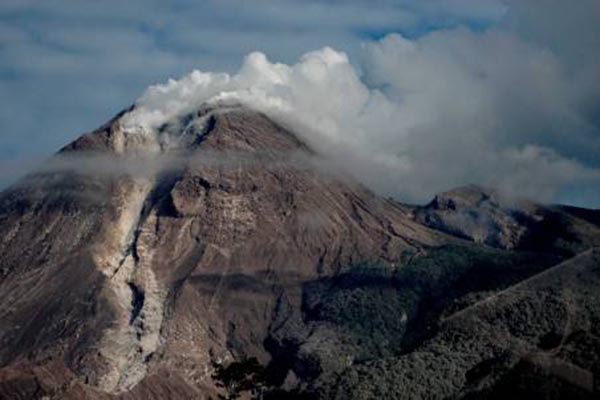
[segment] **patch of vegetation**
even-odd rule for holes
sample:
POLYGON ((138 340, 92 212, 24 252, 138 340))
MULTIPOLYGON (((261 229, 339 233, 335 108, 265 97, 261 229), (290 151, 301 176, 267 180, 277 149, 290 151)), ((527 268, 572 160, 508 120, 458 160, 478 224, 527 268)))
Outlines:
POLYGON ((227 395, 219 395, 219 399, 227 400, 231 400, 239 398, 243 392, 249 392, 253 395, 260 395, 264 390, 267 385, 265 369, 256 358, 247 358, 240 361, 233 362, 226 366, 217 363, 213 363, 214 372, 212 377, 218 387, 222 388, 226 391, 227 395))
POLYGON ((309 395, 298 390, 293 390, 289 391, 279 388, 276 383, 277 379, 275 378, 271 369, 260 364, 256 358, 252 357, 250 358, 245 358, 239 361, 235 361, 225 366, 217 363, 213 363, 214 372, 212 377, 218 387, 223 388, 226 393, 218 395, 218 399, 225 400, 232 400, 240 398, 243 394, 247 394, 246 398, 261 400, 279 400, 283 399, 298 400, 306 400, 311 399, 309 395))
POLYGON ((305 286, 304 312, 306 321, 316 324, 323 323, 330 324, 355 338, 356 362, 409 352, 435 333, 440 316, 449 311, 455 312, 478 300, 477 293, 490 294, 514 284, 559 262, 560 258, 532 253, 521 253, 471 246, 445 246, 431 249, 426 255, 418 257, 394 270, 382 265, 362 265, 356 266, 335 277, 311 283, 305 286))

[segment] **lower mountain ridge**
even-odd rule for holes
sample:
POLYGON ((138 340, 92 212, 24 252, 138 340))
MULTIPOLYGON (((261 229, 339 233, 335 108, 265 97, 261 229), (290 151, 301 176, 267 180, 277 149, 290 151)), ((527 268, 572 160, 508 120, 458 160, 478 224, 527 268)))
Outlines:
POLYGON ((541 205, 526 200, 505 198, 492 190, 469 185, 441 194, 425 206, 404 205, 378 196, 332 168, 293 132, 262 114, 241 106, 207 105, 151 131, 124 127, 121 119, 127 110, 99 129, 75 140, 38 170, 0 194, 0 399, 203 399, 225 397, 340 399, 492 399, 526 395, 535 398, 597 398, 600 391, 600 211, 541 205))

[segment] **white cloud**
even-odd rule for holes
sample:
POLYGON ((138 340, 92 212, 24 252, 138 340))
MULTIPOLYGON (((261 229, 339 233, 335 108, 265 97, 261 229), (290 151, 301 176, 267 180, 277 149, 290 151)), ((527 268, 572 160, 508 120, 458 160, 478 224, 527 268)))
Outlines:
POLYGON ((512 32, 493 30, 478 34, 465 29, 435 32, 412 42, 397 35, 391 35, 379 42, 367 44, 365 60, 368 81, 385 89, 399 104, 397 116, 403 122, 399 129, 404 135, 387 135, 385 145, 410 155, 416 171, 427 171, 425 183, 414 182, 408 186, 417 197, 423 196, 414 189, 426 191, 469 182, 498 186, 543 200, 554 200, 561 187, 567 184, 597 184, 600 148, 599 130, 581 105, 589 100, 590 93, 574 89, 580 78, 578 71, 568 71, 561 59, 546 48, 522 40, 512 32), (537 169, 523 162, 527 157, 540 163, 537 169), (547 150, 533 153, 533 148, 547 150))
MULTIPOLYGON (((236 98, 300 126, 308 140, 374 189, 409 200, 424 201, 436 191, 471 182, 521 189, 542 199, 550 199, 565 186, 583 188, 597 182, 595 172, 600 166, 600 79, 600 28, 597 0, 580 0, 576 5, 560 0, 383 0, 369 1, 223 0, 162 2, 155 0, 108 1, 94 4, 71 0, 5 0, 0 7, 0 90, 6 99, 0 109, 0 159, 50 153, 83 131, 95 127, 129 103, 147 85, 196 68, 230 73, 196 73, 144 96, 145 106, 158 121, 215 96, 236 98), (232 74, 242 55, 258 49, 283 65, 268 61, 257 53, 248 58, 241 70, 232 74), (296 62, 305 51, 326 46, 345 51, 352 64, 342 54, 328 50, 313 53, 296 62), (395 31, 405 32, 365 44, 361 54, 360 41, 395 31), (173 100, 165 108, 161 101, 167 98, 173 100)), ((594 206, 600 201, 599 190, 587 197, 594 206)))
POLYGON ((416 40, 410 40, 395 34, 365 45, 362 67, 365 74, 362 78, 343 53, 327 48, 306 54, 294 65, 271 63, 263 53, 250 53, 237 74, 193 72, 180 80, 150 87, 138 101, 136 110, 123 119, 130 128, 139 125, 149 131, 176 116, 191 112, 206 102, 228 101, 242 103, 271 115, 291 126, 317 150, 328 155, 334 162, 375 190, 411 201, 425 201, 435 192, 466 183, 479 183, 547 201, 552 200, 564 185, 599 183, 600 170, 586 166, 569 155, 587 152, 584 146, 593 146, 582 127, 582 117, 571 105, 576 100, 570 90, 570 82, 559 61, 552 53, 521 41, 514 35, 503 32, 474 33, 464 28, 433 33, 416 40), (571 146, 558 147, 567 132, 571 135, 571 146))

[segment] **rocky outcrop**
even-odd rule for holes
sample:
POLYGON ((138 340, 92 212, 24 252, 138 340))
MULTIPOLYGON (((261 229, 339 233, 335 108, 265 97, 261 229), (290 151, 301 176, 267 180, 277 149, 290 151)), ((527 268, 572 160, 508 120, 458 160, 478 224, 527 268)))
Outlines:
POLYGON ((416 220, 430 227, 479 243, 505 249, 548 251, 569 255, 574 255, 592 246, 600 246, 600 230, 597 223, 594 223, 593 212, 571 207, 543 206, 524 199, 507 197, 494 190, 471 185, 439 194, 426 206, 416 208, 414 214, 416 220))

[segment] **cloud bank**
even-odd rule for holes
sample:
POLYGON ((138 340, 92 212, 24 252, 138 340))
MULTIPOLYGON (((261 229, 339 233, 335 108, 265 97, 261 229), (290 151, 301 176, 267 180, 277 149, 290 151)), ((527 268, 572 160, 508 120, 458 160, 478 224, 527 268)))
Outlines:
POLYGON ((153 124, 201 101, 229 98, 247 103, 295 127, 315 147, 372 188, 408 201, 426 201, 437 191, 468 183, 482 183, 548 201, 561 201, 593 207, 600 206, 600 187, 597 183, 600 148, 600 1, 580 0, 574 4, 561 0, 340 0, 330 1, 280 0, 221 0, 164 2, 157 0, 106 1, 96 4, 71 0, 4 0, 0 6, 0 89, 4 100, 0 112, 0 184, 18 177, 22 159, 45 157, 86 130, 99 125, 138 95, 148 84, 183 74, 195 68, 226 73, 195 72, 176 82, 149 89, 138 102, 149 114, 131 124, 153 124), (259 50, 247 57, 241 69, 237 70, 243 55, 259 50))
POLYGON ((461 28, 430 33, 414 41, 396 33, 364 45, 358 70, 344 53, 328 47, 304 54, 296 64, 288 65, 269 61, 262 52, 248 54, 237 74, 194 71, 181 79, 150 87, 136 102, 136 109, 124 117, 123 122, 128 129, 152 130, 173 118, 194 111, 204 103, 219 102, 240 103, 265 113, 291 127, 315 149, 328 157, 339 167, 378 192, 412 202, 425 202, 436 192, 468 183, 496 187, 508 194, 531 197, 543 201, 553 201, 567 187, 600 184, 600 141, 597 128, 586 109, 589 93, 580 89, 579 71, 570 71, 555 54, 546 48, 522 40, 512 33, 498 30, 479 33, 461 28))

